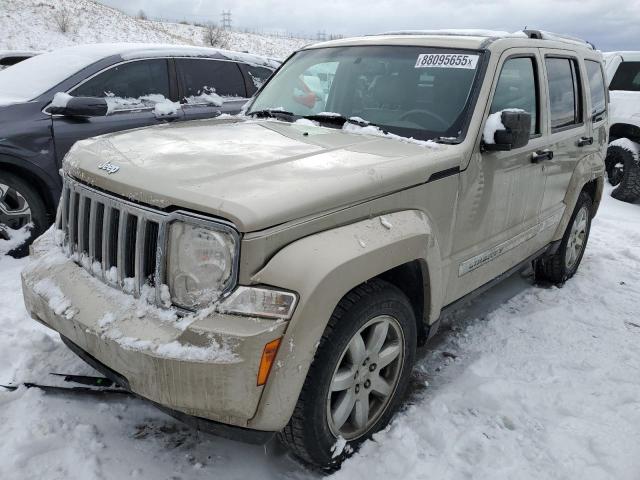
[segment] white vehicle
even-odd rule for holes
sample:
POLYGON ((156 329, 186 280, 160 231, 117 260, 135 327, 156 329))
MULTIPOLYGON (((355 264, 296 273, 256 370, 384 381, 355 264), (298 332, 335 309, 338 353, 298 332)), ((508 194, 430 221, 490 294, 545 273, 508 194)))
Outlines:
POLYGON ((633 202, 640 198, 640 51, 634 52, 612 52, 605 54, 605 66, 609 84, 610 100, 610 142, 605 164, 610 184, 618 187, 611 193, 613 197, 622 201, 633 202))
POLYGON ((5 50, 0 50, 0 70, 2 70, 34 56, 35 56, 40 54, 44 52, 36 51, 27 51, 5 50))

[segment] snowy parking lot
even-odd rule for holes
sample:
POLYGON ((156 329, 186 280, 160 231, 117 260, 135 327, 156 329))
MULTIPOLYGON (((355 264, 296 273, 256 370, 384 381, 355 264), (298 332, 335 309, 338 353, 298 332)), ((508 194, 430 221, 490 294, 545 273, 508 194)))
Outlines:
MULTIPOLYGON (((640 470, 640 207, 612 200, 608 188, 593 226, 587 250, 578 274, 561 288, 534 286, 528 275, 517 275, 497 286, 446 322, 440 334, 423 350, 414 373, 414 387, 404 412, 346 463, 336 477, 345 479, 372 478, 637 479, 640 470)), ((0 391, 0 478, 4 480, 35 478, 62 479, 109 479, 130 478, 187 479, 308 478, 318 476, 297 465, 275 442, 265 448, 245 445, 195 432, 145 403, 128 397, 93 397, 48 394, 23 387, 14 392, 0 391)), ((26 261, 0 255, 0 385, 22 382, 61 383, 51 372, 89 374, 93 371, 74 356, 55 334, 28 318, 22 302, 19 274, 26 261)))

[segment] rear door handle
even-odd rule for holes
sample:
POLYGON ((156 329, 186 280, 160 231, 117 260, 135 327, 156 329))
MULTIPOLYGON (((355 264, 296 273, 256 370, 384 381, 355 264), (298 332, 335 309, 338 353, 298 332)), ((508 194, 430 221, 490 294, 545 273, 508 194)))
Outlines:
POLYGON ((593 143, 593 137, 582 137, 578 140, 577 145, 579 147, 581 147, 594 144, 593 143))
POLYGON ((538 163, 541 161, 549 160, 553 159, 553 151, 549 150, 540 150, 533 153, 531 159, 532 163, 538 163))

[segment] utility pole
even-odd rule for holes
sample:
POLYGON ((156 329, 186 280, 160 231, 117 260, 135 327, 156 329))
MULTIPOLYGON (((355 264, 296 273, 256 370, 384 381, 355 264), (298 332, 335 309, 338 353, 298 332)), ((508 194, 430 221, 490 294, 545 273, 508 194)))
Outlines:
POLYGON ((231 30, 232 26, 232 15, 230 10, 224 11, 223 9, 221 16, 221 25, 223 29, 227 30, 231 30))

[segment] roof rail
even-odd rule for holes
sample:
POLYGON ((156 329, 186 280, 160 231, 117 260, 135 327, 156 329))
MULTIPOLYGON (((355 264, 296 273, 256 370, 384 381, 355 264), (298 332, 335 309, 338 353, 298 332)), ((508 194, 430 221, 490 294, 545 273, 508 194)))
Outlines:
POLYGON ((595 46, 591 43, 576 37, 539 30, 531 29, 526 29, 522 31, 510 33, 510 32, 486 30, 470 29, 454 29, 452 30, 409 30, 391 31, 372 35, 374 36, 397 35, 426 35, 449 36, 473 36, 486 37, 493 41, 502 38, 526 38, 542 40, 551 40, 576 45, 584 46, 596 50, 595 46))
POLYGON ((526 29, 522 32, 527 35, 527 37, 531 39, 550 40, 567 43, 576 44, 584 46, 587 46, 592 49, 596 50, 595 46, 592 43, 579 38, 563 34, 559 34, 540 30, 530 29, 526 29))

